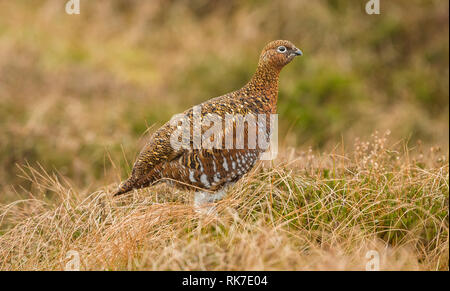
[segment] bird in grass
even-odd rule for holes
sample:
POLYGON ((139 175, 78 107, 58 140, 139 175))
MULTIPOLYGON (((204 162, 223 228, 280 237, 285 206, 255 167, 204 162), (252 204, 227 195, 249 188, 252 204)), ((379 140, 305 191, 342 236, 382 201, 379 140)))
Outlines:
MULTIPOLYGON (((220 118, 223 125, 225 116, 264 115, 276 114, 279 77, 280 71, 296 57, 302 55, 302 51, 289 41, 285 40, 276 40, 267 44, 262 51, 256 71, 251 79, 245 86, 238 90, 209 100, 199 105, 187 110, 182 114, 189 123, 189 140, 180 148, 180 139, 172 139, 173 135, 179 128, 179 123, 170 121, 165 124, 154 133, 147 144, 143 148, 134 164, 130 177, 120 184, 113 196, 121 195, 135 189, 147 187, 164 181, 180 188, 191 189, 195 190, 194 204, 199 208, 207 204, 215 202, 223 198, 227 187, 237 181, 252 169, 262 153, 267 149, 259 146, 251 147, 249 141, 244 138, 244 146, 239 148, 235 146, 237 134, 232 134, 232 147, 225 147, 226 142, 224 136, 236 129, 236 120, 226 124, 223 128, 222 139, 214 136, 209 141, 217 141, 216 146, 212 148, 195 147, 193 141, 199 134, 203 134, 208 130, 208 126, 200 125, 200 131, 195 132, 195 120, 197 115, 203 117, 214 115, 220 118)), ((249 124, 244 131, 244 135, 249 135, 249 124)), ((257 123, 258 128, 262 127, 261 123, 257 123)))

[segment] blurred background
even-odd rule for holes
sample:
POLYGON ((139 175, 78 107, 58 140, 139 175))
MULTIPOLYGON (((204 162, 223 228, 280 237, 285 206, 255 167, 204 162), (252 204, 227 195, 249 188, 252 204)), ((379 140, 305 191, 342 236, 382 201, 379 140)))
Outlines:
POLYGON ((280 142, 282 147, 311 148, 320 151, 331 149, 343 141, 350 149, 356 137, 365 138, 375 131, 390 130, 394 141, 405 140, 427 146, 440 146, 448 153, 449 120, 449 0, 411 0, 381 1, 381 15, 367 15, 364 9, 366 1, 325 0, 311 1, 248 1, 216 0, 173 1, 113 0, 81 1, 81 15, 66 15, 64 0, 32 1, 19 0, 13 1, 0 0, 0 192, 0 203, 21 196, 20 186, 28 190, 31 186, 21 176, 17 164, 41 165, 47 171, 57 171, 69 179, 76 188, 91 191, 124 178, 147 136, 145 132, 161 125, 173 115, 203 101, 239 88, 248 81, 256 67, 260 51, 268 41, 287 38, 303 50, 304 56, 291 63, 281 74, 279 100, 280 142))

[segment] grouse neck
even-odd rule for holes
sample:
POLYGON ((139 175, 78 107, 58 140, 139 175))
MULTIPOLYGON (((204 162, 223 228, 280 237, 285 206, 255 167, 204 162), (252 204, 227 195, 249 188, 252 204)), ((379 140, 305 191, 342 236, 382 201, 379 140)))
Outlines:
POLYGON ((269 90, 273 89, 278 90, 278 86, 279 74, 281 70, 272 66, 264 65, 258 65, 257 70, 248 84, 251 89, 262 90, 269 90))
POLYGON ((253 98, 257 98, 263 102, 265 110, 274 113, 276 112, 276 108, 278 95, 278 84, 280 69, 263 65, 259 65, 255 73, 247 85, 242 89, 245 89, 252 92, 253 98))

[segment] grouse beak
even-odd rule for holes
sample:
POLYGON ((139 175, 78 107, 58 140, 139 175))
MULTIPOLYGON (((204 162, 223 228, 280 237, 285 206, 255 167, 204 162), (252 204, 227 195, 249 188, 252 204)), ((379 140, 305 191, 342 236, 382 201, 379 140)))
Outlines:
POLYGON ((303 54, 303 53, 300 49, 296 49, 298 50, 294 51, 295 56, 302 56, 303 54))

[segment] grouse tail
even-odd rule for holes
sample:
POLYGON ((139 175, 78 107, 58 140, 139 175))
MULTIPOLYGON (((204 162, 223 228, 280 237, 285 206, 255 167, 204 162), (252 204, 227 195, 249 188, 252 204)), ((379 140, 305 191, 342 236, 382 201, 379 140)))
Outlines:
POLYGON ((130 179, 128 179, 121 183, 117 189, 113 194, 114 197, 117 196, 124 194, 134 189, 135 188, 134 185, 135 184, 133 180, 129 178, 130 179))

